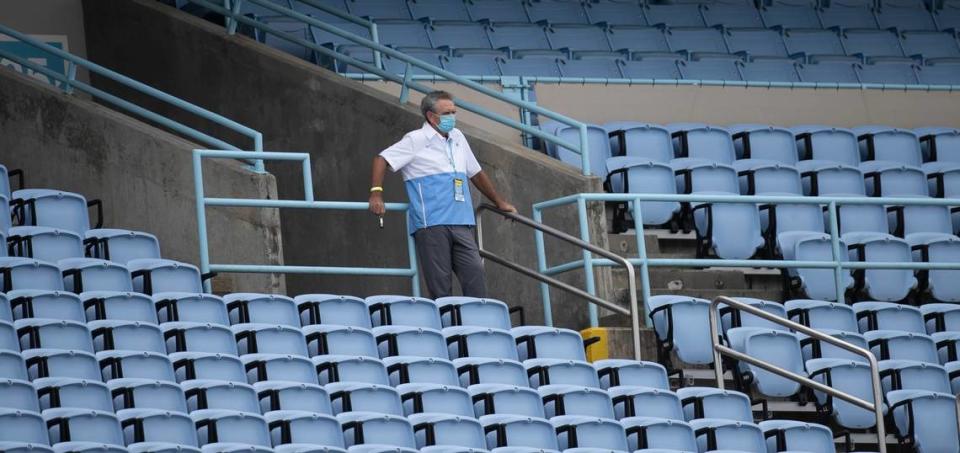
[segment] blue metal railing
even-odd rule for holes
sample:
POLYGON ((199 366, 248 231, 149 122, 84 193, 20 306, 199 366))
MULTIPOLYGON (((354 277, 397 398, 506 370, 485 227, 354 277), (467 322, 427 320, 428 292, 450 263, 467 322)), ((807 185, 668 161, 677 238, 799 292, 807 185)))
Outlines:
MULTIPOLYGON (((960 270, 960 262, 938 263, 916 262, 860 262, 848 261, 846 250, 841 250, 838 222, 838 206, 845 205, 923 206, 960 206, 960 199, 919 198, 777 196, 638 194, 581 193, 537 203, 533 207, 533 220, 542 222, 544 210, 575 204, 577 208, 581 240, 591 244, 591 239, 587 209, 587 202, 630 202, 630 212, 638 226, 643 224, 641 202, 732 203, 774 204, 813 204, 827 207, 827 218, 833 254, 831 261, 707 259, 648 258, 643 231, 638 227, 636 237, 637 257, 628 259, 640 269, 640 289, 644 305, 649 308, 650 290, 649 267, 664 267, 702 268, 711 266, 753 268, 808 268, 835 269, 836 300, 844 301, 845 290, 841 276, 844 269, 902 269, 925 270, 960 270)), ((535 235, 539 271, 546 275, 556 275, 582 268, 585 274, 587 292, 596 296, 594 268, 598 266, 608 267, 617 264, 608 259, 594 258, 589 251, 584 251, 581 259, 552 266, 547 265, 544 237, 538 230, 535 235)), ((541 283, 541 297, 545 313, 552 313, 549 287, 541 283)), ((596 307, 590 305, 590 321, 593 326, 597 326, 598 318, 596 307)))
MULTIPOLYGON (((580 154, 582 174, 592 175, 590 167, 587 124, 549 110, 532 103, 516 99, 419 59, 407 55, 398 51, 267 0, 222 0, 228 7, 218 5, 208 0, 186 0, 225 17, 227 31, 236 30, 236 24, 244 24, 287 41, 304 47, 318 53, 401 85, 399 101, 406 104, 411 89, 428 94, 433 88, 414 82, 413 69, 418 68, 444 80, 456 83, 489 97, 509 104, 524 112, 531 112, 578 129, 580 143, 573 143, 562 139, 557 136, 470 102, 457 100, 458 106, 491 120, 513 128, 529 136, 533 136, 580 154), (379 67, 275 28, 264 22, 239 14, 244 1, 254 4, 288 18, 339 36, 359 45, 401 62, 405 65, 404 75, 392 74, 379 67)), ((310 1, 309 4, 328 12, 333 9, 310 1)))
MULTIPOLYGON (((313 195, 314 191, 309 154, 305 153, 273 152, 262 152, 257 155, 261 160, 289 161, 299 161, 301 165, 302 181, 304 189, 304 198, 300 200, 280 200, 237 198, 207 198, 204 192, 202 161, 205 158, 236 159, 243 158, 247 151, 193 150, 193 169, 200 254, 200 268, 202 273, 216 272, 239 273, 288 273, 330 275, 353 275, 407 277, 411 279, 412 291, 413 296, 420 296, 419 279, 414 242, 409 230, 407 236, 408 255, 410 264, 408 268, 387 268, 277 265, 251 264, 210 264, 207 230, 206 208, 211 206, 220 207, 297 208, 304 209, 354 211, 364 211, 368 209, 368 202, 356 202, 316 201, 313 195)), ((408 203, 385 203, 386 211, 408 211, 408 203)), ((204 281, 204 291, 210 292, 210 281, 204 281)))
POLYGON ((250 138, 254 149, 236 158, 253 163, 255 172, 264 172, 263 161, 254 157, 263 150, 263 137, 261 133, 241 124, 111 70, 45 43, 0 24, 0 33, 65 60, 68 65, 65 75, 9 52, 0 49, 0 57, 11 61, 60 83, 64 92, 71 93, 75 89, 107 102, 132 114, 146 119, 204 144, 230 150, 239 150, 243 148, 234 145, 147 109, 76 79, 77 68, 84 68, 92 74, 103 77, 138 92, 174 106, 250 138))

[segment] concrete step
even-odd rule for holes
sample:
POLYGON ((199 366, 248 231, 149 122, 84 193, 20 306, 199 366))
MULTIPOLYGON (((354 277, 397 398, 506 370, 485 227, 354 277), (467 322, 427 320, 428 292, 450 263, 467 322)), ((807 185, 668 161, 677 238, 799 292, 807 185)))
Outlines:
MULTIPOLYGON (((679 289, 688 288, 721 289, 750 289, 751 285, 742 271, 731 269, 722 270, 706 269, 701 270, 670 268, 651 268, 649 274, 651 288, 675 288, 679 289)), ((611 272, 614 286, 618 288, 628 288, 627 271, 622 268, 612 268, 611 272)), ((639 280, 636 286, 640 286, 639 280)))

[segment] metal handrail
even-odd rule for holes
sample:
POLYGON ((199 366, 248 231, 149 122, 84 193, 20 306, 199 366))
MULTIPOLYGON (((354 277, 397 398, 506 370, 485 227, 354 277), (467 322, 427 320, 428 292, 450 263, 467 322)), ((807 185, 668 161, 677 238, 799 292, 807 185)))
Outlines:
POLYGON ((263 22, 239 14, 237 3, 234 8, 225 8, 208 0, 186 0, 224 16, 231 21, 248 25, 287 41, 379 76, 386 80, 401 84, 400 101, 406 102, 410 88, 426 94, 434 89, 412 81, 414 67, 459 84, 492 98, 512 105, 522 110, 538 114, 578 129, 579 135, 579 144, 575 144, 506 116, 491 111, 479 105, 457 99, 458 106, 483 117, 521 131, 577 153, 581 155, 581 170, 584 175, 591 175, 589 156, 588 131, 586 124, 529 102, 516 99, 436 66, 393 49, 293 10, 266 0, 226 0, 231 1, 247 1, 273 11, 286 17, 337 35, 406 64, 404 76, 392 74, 378 67, 279 30, 263 22))
POLYGON ((0 24, 0 34, 6 35, 50 54, 64 59, 68 64, 67 75, 56 72, 9 52, 0 49, 0 56, 46 76, 63 84, 63 90, 69 94, 75 88, 110 103, 115 106, 191 138, 210 145, 231 150, 243 149, 149 110, 76 79, 76 71, 78 67, 86 69, 92 73, 121 84, 133 90, 162 101, 248 137, 253 141, 253 150, 241 159, 254 164, 254 171, 264 172, 262 160, 249 158, 250 154, 263 152, 263 137, 260 132, 162 91, 50 45, 6 26, 0 24))
POLYGON ((641 361, 640 323, 635 270, 633 265, 627 260, 609 251, 585 242, 578 238, 548 226, 516 213, 504 212, 489 204, 482 204, 477 208, 475 213, 479 252, 481 256, 522 274, 571 293, 587 300, 593 304, 598 305, 620 314, 629 315, 631 319, 632 340, 635 358, 641 361), (630 304, 629 310, 608 301, 599 298, 575 287, 513 262, 483 249, 482 211, 490 211, 510 220, 517 222, 541 232, 583 249, 619 262, 626 270, 628 274, 628 285, 630 304))
POLYGON ((879 453, 887 453, 883 408, 883 392, 879 375, 878 361, 870 351, 792 321, 777 316, 729 297, 721 296, 710 302, 709 318, 716 383, 718 389, 724 389, 725 383, 722 356, 724 355, 760 368, 813 389, 843 400, 869 411, 873 411, 875 416, 879 453), (722 304, 753 315, 816 339, 826 342, 852 353, 865 357, 871 369, 871 381, 874 403, 870 403, 866 401, 775 365, 749 356, 720 343, 718 304, 722 304))

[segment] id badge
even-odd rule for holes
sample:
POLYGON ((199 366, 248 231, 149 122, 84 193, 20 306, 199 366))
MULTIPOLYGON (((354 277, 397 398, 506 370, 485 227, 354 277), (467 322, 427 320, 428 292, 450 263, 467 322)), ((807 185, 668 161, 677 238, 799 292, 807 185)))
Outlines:
POLYGON ((463 179, 455 178, 454 181, 454 198, 456 202, 465 202, 464 188, 463 183, 464 183, 463 179))

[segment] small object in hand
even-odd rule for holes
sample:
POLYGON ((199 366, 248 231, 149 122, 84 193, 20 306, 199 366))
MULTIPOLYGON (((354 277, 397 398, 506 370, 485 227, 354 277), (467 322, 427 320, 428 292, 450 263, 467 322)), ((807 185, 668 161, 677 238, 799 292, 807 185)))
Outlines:
POLYGON ((384 228, 384 225, 383 216, 379 216, 379 228, 382 229, 384 228))

